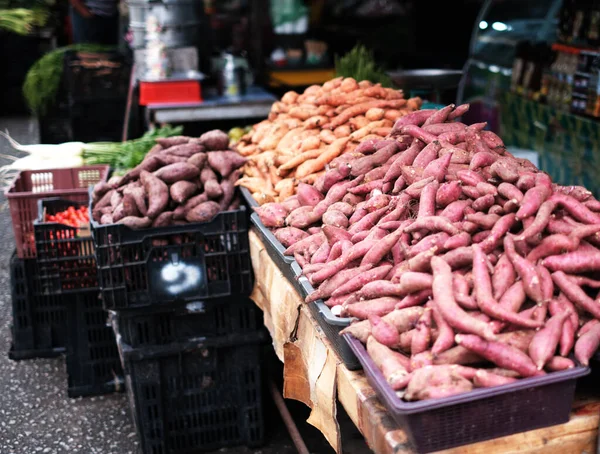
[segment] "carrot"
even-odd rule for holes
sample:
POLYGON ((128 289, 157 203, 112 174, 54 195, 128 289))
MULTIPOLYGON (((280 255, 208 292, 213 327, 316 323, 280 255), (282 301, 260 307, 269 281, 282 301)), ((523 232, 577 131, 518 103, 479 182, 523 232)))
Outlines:
POLYGON ((303 163, 296 170, 296 177, 301 178, 324 169, 329 162, 340 154, 347 143, 349 139, 347 138, 336 138, 317 158, 308 160, 303 163))

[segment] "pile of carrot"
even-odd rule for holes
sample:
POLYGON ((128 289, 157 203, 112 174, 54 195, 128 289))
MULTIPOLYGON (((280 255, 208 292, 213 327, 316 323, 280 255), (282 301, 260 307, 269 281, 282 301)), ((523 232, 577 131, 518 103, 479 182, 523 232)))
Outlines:
POLYGON ((451 105, 439 110, 418 110, 399 119, 386 139, 362 143, 352 154, 335 159, 328 170, 312 184, 299 184, 297 194, 279 203, 267 203, 256 209, 263 221, 287 249, 285 254, 293 255, 316 290, 306 298, 308 303, 321 299, 338 315, 356 318, 344 331, 360 339, 392 388, 409 401, 444 397, 477 388, 503 385, 519 379, 571 368, 578 363, 586 366, 600 345, 600 204, 585 187, 557 185, 528 161, 513 157, 496 134, 484 130, 485 124, 466 125, 456 120, 468 110, 468 105, 451 105))
POLYGON ((235 196, 235 183, 241 175, 240 167, 247 161, 235 151, 229 149, 229 139, 226 133, 214 129, 197 138, 178 136, 156 139, 156 144, 148 153, 140 164, 121 177, 114 177, 95 186, 92 195, 92 214, 95 221, 104 224, 120 223, 133 229, 179 225, 194 222, 208 222, 221 211, 237 209, 240 203, 239 198, 235 196))
POLYGON ((351 153, 360 141, 381 139, 389 134, 395 121, 405 114, 420 108, 421 102, 420 98, 404 99, 402 91, 385 88, 367 81, 358 82, 351 78, 338 77, 321 85, 313 85, 300 94, 290 91, 272 106, 268 119, 257 124, 235 146, 238 152, 249 160, 244 168, 244 177, 237 183, 248 188, 259 203, 281 201, 294 194, 299 182, 310 183, 323 174, 330 161, 342 154, 351 153))

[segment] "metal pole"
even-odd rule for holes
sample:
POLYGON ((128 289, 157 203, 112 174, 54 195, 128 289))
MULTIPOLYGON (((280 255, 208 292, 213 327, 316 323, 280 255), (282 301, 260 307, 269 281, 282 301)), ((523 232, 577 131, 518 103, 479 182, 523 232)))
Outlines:
POLYGON ((269 379, 269 389, 278 410, 282 418, 290 436, 299 454, 310 454, 310 453, 301 436, 295 423, 292 418, 281 394, 272 379, 269 379))

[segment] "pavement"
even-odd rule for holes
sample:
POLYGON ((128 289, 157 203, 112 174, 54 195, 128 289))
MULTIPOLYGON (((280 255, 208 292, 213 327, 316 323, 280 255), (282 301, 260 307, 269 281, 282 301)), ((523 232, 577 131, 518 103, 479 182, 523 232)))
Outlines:
MULTIPOLYGON (((0 194, 0 243, 5 245, 0 252, 0 454, 141 454, 126 395, 118 394, 74 399, 67 397, 67 378, 64 357, 27 360, 16 362, 9 359, 7 354, 11 343, 11 303, 9 273, 9 260, 14 248, 14 241, 11 220, 6 199, 0 194)), ((242 447, 220 449, 219 453, 236 454, 292 454, 296 451, 284 426, 270 399, 267 395, 265 399, 266 429, 266 445, 257 451, 242 447)), ((320 433, 306 422, 310 410, 301 403, 287 401, 288 407, 309 449, 312 454, 329 454, 334 452, 320 433)), ((0 130, 8 130, 17 141, 23 144, 38 143, 37 121, 26 118, 0 118, 0 130)), ((359 432, 340 407, 339 414, 346 454, 365 454, 370 452, 359 432)), ((5 140, 0 137, 0 167, 11 162, 1 155, 24 156, 13 151, 5 140)))

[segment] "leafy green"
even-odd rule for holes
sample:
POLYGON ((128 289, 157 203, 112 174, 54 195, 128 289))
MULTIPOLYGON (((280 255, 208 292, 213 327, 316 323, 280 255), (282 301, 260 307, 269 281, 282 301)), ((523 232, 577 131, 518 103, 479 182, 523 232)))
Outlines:
POLYGON ((337 76, 351 77, 358 81, 367 80, 373 83, 380 83, 385 87, 392 87, 392 82, 390 78, 375 62, 372 52, 361 44, 357 44, 354 48, 342 57, 335 56, 335 67, 337 76))
POLYGON ((142 161, 145 156, 155 143, 155 139, 161 137, 168 137, 182 134, 183 126, 173 127, 169 125, 165 126, 148 131, 141 138, 120 142, 98 142, 85 144, 83 148, 83 158, 86 164, 90 165, 103 164, 108 164, 118 172, 135 167, 142 161))
POLYGON ((27 73, 23 87, 23 93, 28 106, 32 112, 38 115, 44 115, 55 100, 61 81, 63 71, 64 59, 64 54, 68 51, 72 50, 86 52, 104 52, 112 49, 112 47, 90 44, 77 44, 56 49, 46 54, 33 64, 27 73))
POLYGON ((41 8, 28 9, 24 8, 13 8, 11 9, 0 9, 0 29, 8 30, 8 31, 22 35, 27 35, 32 32, 35 27, 40 27, 44 26, 48 19, 49 13, 47 9, 41 8))

